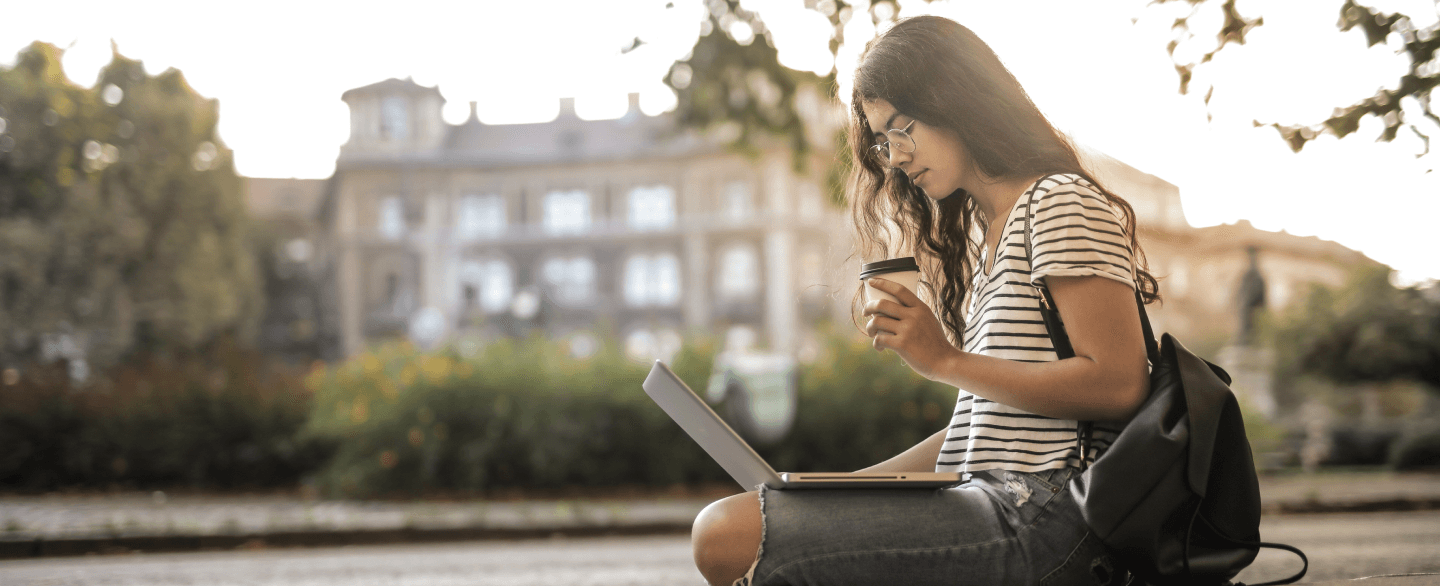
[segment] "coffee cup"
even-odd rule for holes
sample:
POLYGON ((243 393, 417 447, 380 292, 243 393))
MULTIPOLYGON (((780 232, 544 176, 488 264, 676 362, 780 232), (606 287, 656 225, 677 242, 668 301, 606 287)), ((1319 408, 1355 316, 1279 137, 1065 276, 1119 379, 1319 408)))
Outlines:
POLYGON ((868 280, 877 277, 900 284, 912 292, 916 291, 920 275, 919 268, 914 257, 902 257, 863 264, 859 279, 866 282, 865 289, 867 303, 879 299, 887 299, 899 303, 898 299, 893 296, 870 285, 868 280))

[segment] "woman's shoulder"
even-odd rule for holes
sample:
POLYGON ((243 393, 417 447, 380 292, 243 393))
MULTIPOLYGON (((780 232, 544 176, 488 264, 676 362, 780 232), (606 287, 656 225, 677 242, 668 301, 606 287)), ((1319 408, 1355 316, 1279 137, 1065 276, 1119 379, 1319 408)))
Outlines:
POLYGON ((1070 195, 1081 197, 1099 198, 1103 199, 1099 189, 1088 179, 1082 175, 1074 173, 1055 173, 1044 176, 1035 183, 1035 199, 1041 199, 1070 195))

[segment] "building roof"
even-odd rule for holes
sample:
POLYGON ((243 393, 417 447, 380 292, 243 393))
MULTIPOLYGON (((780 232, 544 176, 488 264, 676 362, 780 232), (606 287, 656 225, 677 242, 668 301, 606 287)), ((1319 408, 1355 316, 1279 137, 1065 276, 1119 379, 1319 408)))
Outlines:
POLYGON ((584 120, 575 115, 572 98, 562 99, 560 113, 554 120, 537 123, 511 124, 487 124, 480 121, 473 111, 469 119, 458 125, 445 125, 443 139, 436 149, 408 153, 353 151, 343 152, 338 162, 340 168, 366 168, 419 164, 430 166, 479 168, 627 161, 676 158, 723 150, 723 145, 697 132, 680 128, 672 112, 651 116, 640 111, 636 99, 632 96, 630 109, 620 119, 584 120))
POLYGON ((1339 243, 1314 236, 1302 236, 1291 234, 1283 230, 1276 232, 1256 228, 1248 220, 1242 219, 1235 223, 1197 228, 1189 235, 1193 239, 1192 250, 1201 255, 1211 254, 1216 250, 1233 250, 1253 246, 1265 252, 1288 254, 1304 257, 1325 259, 1340 265, 1353 266, 1382 264, 1357 251, 1339 243))
POLYGON ((341 99, 348 102, 353 96, 371 94, 392 94, 396 93, 427 94, 441 95, 437 87, 422 86, 414 82, 410 77, 403 80, 392 78, 365 86, 348 90, 342 94, 341 99))

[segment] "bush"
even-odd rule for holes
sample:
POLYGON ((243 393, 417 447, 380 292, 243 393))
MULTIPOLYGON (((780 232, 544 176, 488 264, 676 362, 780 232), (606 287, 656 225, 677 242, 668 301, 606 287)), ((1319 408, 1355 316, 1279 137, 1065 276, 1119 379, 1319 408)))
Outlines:
POLYGON ((817 362, 801 367, 796 421, 790 433, 778 445, 758 451, 779 471, 850 471, 869 466, 894 456, 947 426, 954 409, 957 391, 954 387, 928 381, 916 374, 893 352, 876 353, 867 339, 858 340, 830 334, 826 339, 826 349, 817 362))
POLYGON ((1392 444, 1389 456, 1389 462, 1392 467, 1398 470, 1440 469, 1440 426, 1433 422, 1428 426, 1403 435, 1392 444))
POLYGON ((1398 429, 1385 427, 1369 428, 1357 425, 1335 427, 1330 433, 1330 453, 1323 463, 1332 466, 1378 466, 1387 464, 1387 455, 1400 433, 1398 429))
POLYGON ((142 356, 103 374, 83 387, 73 388, 62 367, 28 367, 19 383, 0 388, 0 478, 0 488, 29 491, 76 487, 168 488, 181 485, 225 489, 292 486, 327 457, 328 448, 316 442, 296 442, 296 432, 304 425, 309 409, 309 393, 303 388, 303 372, 268 361, 255 352, 221 340, 203 350, 142 356))
MULTIPOLYGON (((510 488, 728 483, 729 477, 640 388, 649 367, 626 359, 612 344, 587 360, 571 359, 554 343, 535 339, 497 342, 470 359, 450 351, 425 355, 404 344, 384 346, 326 371, 317 371, 307 382, 317 394, 306 436, 337 443, 340 449, 318 477, 329 494, 355 496, 447 490, 479 492, 510 488)), ((866 344, 832 338, 822 359, 800 371, 797 421, 785 441, 759 451, 779 470, 854 470, 893 456, 945 426, 956 391, 919 378, 892 353, 878 354, 866 344)), ((702 393, 712 367, 713 346, 704 340, 689 342, 671 366, 692 388, 702 393)))
MULTIPOLYGON (((386 345, 327 371, 314 373, 308 382, 317 396, 305 436, 338 443, 341 447, 317 478, 329 494, 359 496, 444 489, 474 492, 515 487, 530 488, 635 484, 661 485, 723 481, 726 474, 644 394, 641 385, 648 367, 626 360, 613 344, 586 360, 570 359, 557 344, 538 339, 492 343, 479 355, 468 359, 453 352, 421 354, 407 344, 386 345)), ((700 389, 710 369, 709 348, 691 345, 674 362, 675 370, 690 384, 700 389)))

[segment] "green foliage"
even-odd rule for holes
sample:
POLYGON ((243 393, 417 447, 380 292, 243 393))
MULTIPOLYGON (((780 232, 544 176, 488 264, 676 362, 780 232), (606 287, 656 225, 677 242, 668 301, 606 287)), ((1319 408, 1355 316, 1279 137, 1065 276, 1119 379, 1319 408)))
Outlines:
MULTIPOLYGON (((340 443, 340 449, 320 475, 321 485, 333 494, 367 495, 440 489, 478 491, 510 487, 526 488, 636 484, 664 485, 724 480, 724 473, 644 393, 640 386, 649 368, 625 359, 614 345, 607 345, 595 356, 583 361, 568 357, 555 343, 536 338, 492 343, 478 356, 466 358, 450 352, 422 355, 407 344, 382 346, 336 367, 313 374, 307 383, 317 394, 306 436, 340 443)), ((674 369, 695 388, 702 388, 711 366, 707 348, 691 346, 675 360, 674 369)))
POLYGON ((779 445, 760 452, 780 471, 850 471, 876 464, 905 450, 948 425, 957 395, 956 388, 926 380, 915 373, 893 352, 876 353, 868 341, 831 334, 821 358, 801 369, 796 423, 788 435, 779 445))
MULTIPOLYGON (((450 352, 422 354, 405 345, 384 346, 331 369, 315 372, 307 382, 317 393, 306 436, 341 446, 318 479, 329 493, 353 496, 447 490, 478 492, 509 488, 728 483, 728 476, 645 395, 640 386, 649 367, 629 361, 612 345, 587 360, 572 359, 550 341, 497 342, 470 359, 450 352)), ((880 354, 861 342, 831 339, 824 357, 801 371, 797 422, 786 440, 760 452, 780 470, 855 470, 893 456, 946 425, 956 391, 918 378, 892 353, 880 354)), ((673 368, 693 389, 704 389, 712 366, 713 347, 704 341, 688 344, 674 361, 673 368)))
POLYGON ((1283 450, 1287 434, 1286 428, 1272 421, 1258 408, 1248 401, 1240 398, 1241 411, 1246 437, 1256 458, 1257 467, 1262 467, 1267 464, 1260 455, 1276 453, 1283 450))
POLYGON ((803 83, 818 86, 825 80, 811 73, 792 70, 780 64, 771 36, 758 14, 742 8, 738 0, 713 0, 708 3, 709 17, 695 46, 688 57, 675 65, 664 80, 678 95, 677 115, 682 126, 709 130, 728 125, 729 135, 724 137, 731 148, 752 155, 758 155, 757 141, 764 136, 785 137, 791 148, 796 166, 803 166, 804 156, 810 149, 804 122, 794 103, 797 91, 803 83), (737 38, 732 30, 750 30, 751 36, 737 38))
POLYGON ((223 489, 292 486, 327 457, 328 448, 320 443, 296 441, 296 434, 308 416, 310 400, 301 374, 223 339, 194 351, 140 356, 104 373, 84 388, 71 387, 66 371, 58 366, 30 368, 15 382, 0 389, 0 488, 36 491, 78 487, 162 488, 188 486, 223 489))
MULTIPOLYGON (((682 126, 702 130, 717 130, 732 149, 752 155, 759 154, 758 142, 765 137, 777 137, 785 141, 791 150, 795 167, 804 171, 807 153, 813 149, 806 126, 816 118, 804 116, 795 98, 802 87, 810 86, 818 90, 824 101, 835 99, 836 77, 833 70, 823 75, 793 70, 779 63, 772 31, 766 27, 760 13, 745 8, 740 0, 706 0, 707 18, 692 52, 674 65, 664 80, 678 95, 677 114, 682 126)), ((833 29, 828 44, 832 55, 838 54, 840 46, 845 42, 844 29, 859 7, 876 24, 893 21, 897 13, 894 2, 883 0, 860 5, 846 0, 824 0, 804 3, 825 17, 833 29)))
POLYGON ((1398 438, 1390 447, 1389 464, 1397 470, 1440 469, 1440 423, 1432 420, 1423 427, 1412 430, 1398 438))
POLYGON ((0 117, 6 121, 0 137, 0 330, 7 333, 0 349, 0 362, 19 363, 35 359, 45 334, 73 331, 89 337, 88 358, 103 366, 138 347, 194 347, 228 332, 249 338, 261 310, 260 281, 249 246, 240 185, 229 154, 217 137, 218 103, 198 96, 175 69, 150 77, 139 63, 116 54, 93 88, 80 88, 65 80, 60 66, 61 49, 37 42, 20 53, 14 68, 0 70, 0 117))
POLYGON ((1433 390, 1440 389, 1440 302, 1416 287, 1397 288, 1389 283, 1390 269, 1382 266, 1357 270, 1347 285, 1337 290, 1314 285, 1305 299, 1279 320, 1275 334, 1277 357, 1276 380, 1283 386, 1308 374, 1323 377, 1341 384, 1409 380, 1421 381, 1433 390))

